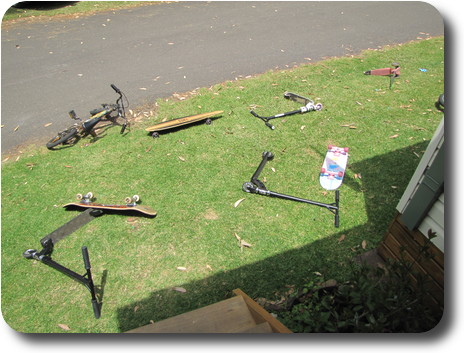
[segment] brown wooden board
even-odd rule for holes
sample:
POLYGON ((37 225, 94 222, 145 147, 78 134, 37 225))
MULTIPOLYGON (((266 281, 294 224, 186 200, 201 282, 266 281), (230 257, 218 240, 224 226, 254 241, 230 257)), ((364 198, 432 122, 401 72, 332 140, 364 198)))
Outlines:
POLYGON ((148 132, 153 132, 165 130, 178 127, 184 125, 200 121, 223 113, 223 111, 216 111, 212 112, 194 115, 178 118, 159 123, 145 129, 148 132))
POLYGON ((254 328, 256 324, 247 307, 242 297, 235 297, 219 302, 176 316, 131 330, 126 333, 235 333, 254 328))
POLYGON ((78 202, 69 203, 64 205, 63 207, 68 208, 72 207, 87 208, 106 210, 117 212, 138 212, 148 216, 152 217, 156 216, 157 212, 147 206, 141 205, 113 205, 101 204, 92 202, 84 203, 78 202))

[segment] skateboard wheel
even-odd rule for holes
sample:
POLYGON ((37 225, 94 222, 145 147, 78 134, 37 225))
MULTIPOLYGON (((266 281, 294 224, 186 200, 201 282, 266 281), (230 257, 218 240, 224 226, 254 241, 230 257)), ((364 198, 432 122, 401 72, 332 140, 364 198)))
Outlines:
POLYGON ((341 171, 338 172, 338 177, 343 177, 344 173, 341 171))
POLYGON ((125 203, 128 204, 132 202, 132 198, 130 197, 126 197, 124 200, 125 203))
POLYGON ((132 198, 132 199, 134 202, 138 202, 140 199, 139 195, 134 195, 132 198))
POLYGON ((348 153, 349 149, 350 148, 346 147, 344 148, 344 152, 348 153))
POLYGON ((76 195, 76 199, 78 200, 82 200, 83 199, 83 195, 79 193, 76 195))
POLYGON ((158 138, 160 136, 158 132, 154 132, 151 134, 152 138, 158 138))
POLYGON ((321 103, 317 103, 314 108, 316 111, 321 111, 323 109, 323 105, 321 103))
POLYGON ((211 125, 212 123, 212 121, 209 117, 207 120, 206 118, 205 124, 207 125, 211 125))
POLYGON ((90 199, 94 198, 93 197, 93 193, 92 192, 88 192, 85 196, 85 198, 90 199))
POLYGON ((328 150, 332 150, 333 149, 333 145, 328 145, 328 150))

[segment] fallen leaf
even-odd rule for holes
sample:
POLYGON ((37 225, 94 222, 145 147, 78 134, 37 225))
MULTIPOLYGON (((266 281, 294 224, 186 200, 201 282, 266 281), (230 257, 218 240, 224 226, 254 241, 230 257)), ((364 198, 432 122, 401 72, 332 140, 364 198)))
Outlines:
POLYGON ((320 284, 319 287, 321 289, 323 289, 335 287, 337 286, 337 281, 333 279, 330 279, 320 284))
POLYGON ((323 275, 319 272, 316 271, 314 272, 313 273, 318 276, 322 276, 323 275))
POLYGON ((72 168, 72 166, 68 165, 63 166, 66 168, 72 168))
POLYGON ((300 127, 300 130, 304 130, 306 126, 304 125, 300 127))
POLYGON ((15 127, 13 131, 15 132, 19 129, 19 125, 16 127, 15 127))
POLYGON ((241 241, 240 239, 240 247, 251 247, 252 245, 242 239, 241 241))
POLYGON ((211 271, 213 270, 211 266, 207 264, 205 267, 211 271))
POLYGON ((399 137, 399 134, 396 134, 391 136, 388 138, 393 139, 399 137))
POLYGON ((238 207, 238 206, 241 202, 245 200, 245 198, 244 198, 237 200, 234 204, 234 208, 238 207))
POLYGON ((179 266, 175 268, 178 270, 181 271, 185 271, 188 269, 185 267, 179 266))
POLYGON ((346 236, 347 235, 343 234, 339 237, 338 241, 339 243, 343 241, 344 239, 345 241, 346 236))
POLYGON ((366 240, 363 240, 361 245, 363 249, 366 249, 367 244, 366 240))
POLYGON ((251 247, 252 245, 245 241, 239 236, 235 233, 234 234, 234 235, 238 241, 238 245, 241 249, 242 251, 243 249, 243 247, 251 247))
POLYGON ((185 158, 181 156, 177 157, 182 161, 185 162, 185 158))
POLYGON ((139 310, 139 306, 135 306, 134 309, 134 313, 135 313, 139 310))
POLYGON ((173 287, 172 290, 183 293, 186 293, 186 289, 182 287, 173 287))
POLYGON ((48 123, 44 125, 44 127, 48 127, 52 125, 54 123, 48 123))
POLYGON ((58 324, 58 326, 62 329, 67 331, 71 330, 69 326, 65 324, 58 324))

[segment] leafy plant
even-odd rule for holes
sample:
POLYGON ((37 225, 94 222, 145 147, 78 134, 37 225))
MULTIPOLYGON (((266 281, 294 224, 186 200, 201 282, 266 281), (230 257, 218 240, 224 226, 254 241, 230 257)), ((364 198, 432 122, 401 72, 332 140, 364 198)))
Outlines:
POLYGON ((384 267, 371 267, 364 263, 359 266, 353 265, 351 275, 348 281, 338 285, 334 280, 317 284, 313 281, 309 282, 305 287, 287 301, 287 311, 279 314, 280 320, 295 332, 402 332, 425 332, 436 326, 441 318, 441 313, 437 313, 429 304, 429 295, 427 289, 428 280, 421 274, 414 273, 413 266, 420 259, 430 261, 429 245, 435 234, 430 232, 426 243, 421 247, 419 257, 413 262, 406 261, 403 255, 399 261, 387 261, 384 267), (411 280, 411 274, 418 280, 414 285, 411 280))

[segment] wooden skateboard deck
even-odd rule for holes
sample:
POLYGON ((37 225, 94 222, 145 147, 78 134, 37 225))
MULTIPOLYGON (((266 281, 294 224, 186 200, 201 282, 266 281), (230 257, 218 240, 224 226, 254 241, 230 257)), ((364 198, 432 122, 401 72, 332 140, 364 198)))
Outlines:
POLYGON ((77 196, 78 202, 74 202, 68 203, 63 206, 65 208, 75 207, 96 209, 113 211, 117 211, 138 212, 148 216, 154 216, 158 213, 146 205, 138 205, 136 201, 139 201, 139 196, 135 195, 131 198, 126 198, 126 204, 122 205, 104 204, 92 202, 93 196, 92 192, 85 195, 78 194, 77 196))
POLYGON ((342 148, 330 145, 329 146, 321 169, 320 176, 320 183, 323 188, 327 190, 334 190, 340 187, 342 183, 346 168, 348 157, 348 148, 342 148))
POLYGON ((156 132, 165 130, 178 127, 184 125, 200 121, 223 113, 223 111, 216 111, 212 112, 194 115, 178 118, 163 122, 157 124, 152 126, 145 129, 148 132, 156 132))
POLYGON ((88 203, 78 202, 74 202, 63 205, 64 208, 72 207, 76 207, 87 208, 107 210, 114 211, 118 211, 139 212, 148 216, 156 216, 157 212, 147 206, 141 205, 137 205, 133 206, 129 205, 113 205, 101 204, 92 202, 88 203))

